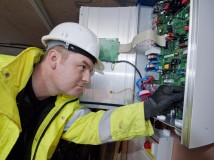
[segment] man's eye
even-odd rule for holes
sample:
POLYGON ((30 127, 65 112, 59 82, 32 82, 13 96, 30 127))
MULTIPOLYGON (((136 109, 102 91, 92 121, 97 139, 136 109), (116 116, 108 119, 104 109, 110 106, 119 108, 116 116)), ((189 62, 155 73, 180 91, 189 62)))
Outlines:
POLYGON ((80 65, 80 68, 81 70, 85 70, 86 66, 82 65, 80 65))

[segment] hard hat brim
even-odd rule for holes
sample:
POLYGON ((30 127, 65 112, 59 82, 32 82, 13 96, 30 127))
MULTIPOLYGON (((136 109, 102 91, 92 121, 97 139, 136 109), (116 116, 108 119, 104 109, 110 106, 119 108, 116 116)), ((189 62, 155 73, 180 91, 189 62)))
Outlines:
POLYGON ((104 64, 103 64, 101 60, 100 62, 100 60, 96 58, 97 62, 95 65, 95 70, 102 71, 104 70, 104 64))

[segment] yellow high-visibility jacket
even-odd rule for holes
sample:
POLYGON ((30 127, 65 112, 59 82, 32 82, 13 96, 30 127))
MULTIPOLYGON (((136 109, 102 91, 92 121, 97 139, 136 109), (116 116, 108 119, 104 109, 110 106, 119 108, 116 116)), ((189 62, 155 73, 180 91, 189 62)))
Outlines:
MULTIPOLYGON (((58 95, 54 106, 40 125, 34 138, 31 150, 31 159, 42 160, 50 159, 55 150, 60 138, 77 143, 86 144, 101 144, 107 142, 132 139, 133 138, 143 136, 151 136, 154 132, 150 121, 145 121, 144 116, 143 102, 105 111, 91 112, 86 112, 86 114, 78 114, 85 108, 81 106, 77 97, 71 97, 62 95, 58 95)), ((6 159, 6 158, 17 140, 22 129, 21 127, 19 113, 16 101, 16 96, 26 85, 33 71, 33 67, 35 63, 39 63, 40 57, 44 54, 42 50, 33 47, 25 50, 17 56, 0 55, 0 160, 6 159)))

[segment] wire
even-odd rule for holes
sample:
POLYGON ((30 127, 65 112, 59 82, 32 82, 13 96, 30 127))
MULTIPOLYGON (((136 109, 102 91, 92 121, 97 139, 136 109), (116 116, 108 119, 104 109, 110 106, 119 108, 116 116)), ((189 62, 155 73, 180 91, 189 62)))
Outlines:
POLYGON ((117 104, 107 103, 95 102, 81 101, 79 102, 83 104, 88 104, 99 105, 112 106, 118 107, 123 106, 125 105, 123 104, 117 104))
MULTIPOLYGON (((130 62, 129 61, 121 60, 122 61, 117 61, 111 62, 112 64, 119 63, 127 63, 134 67, 135 69, 138 73, 141 79, 142 77, 142 76, 140 72, 136 66, 130 62)), ((113 66, 112 69, 114 68, 113 66)))
MULTIPOLYGON (((34 46, 26 44, 14 43, 4 43, 0 42, 0 47, 13 48, 25 49, 31 47, 32 47, 34 46)), ((35 45, 34 47, 36 47, 35 45)), ((38 48, 40 48, 39 46, 38 48)))
POLYGON ((127 90, 128 90, 132 91, 133 95, 139 100, 142 100, 139 98, 138 97, 134 92, 133 89, 129 88, 126 88, 120 91, 116 92, 110 90, 110 94, 118 94, 123 92, 127 90))
POLYGON ((24 44, 12 43, 1 43, 0 41, 0 45, 1 47, 5 47, 14 48, 25 49, 32 46, 24 44))

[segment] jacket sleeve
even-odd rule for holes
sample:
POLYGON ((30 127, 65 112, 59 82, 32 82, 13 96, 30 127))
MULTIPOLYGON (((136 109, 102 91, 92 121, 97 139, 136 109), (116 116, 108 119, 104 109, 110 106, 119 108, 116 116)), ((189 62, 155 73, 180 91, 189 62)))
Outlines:
POLYGON ((77 143, 86 144, 100 144, 108 142, 116 141, 127 140, 138 137, 145 136, 150 136, 154 133, 153 128, 149 120, 146 121, 144 117, 144 111, 143 102, 139 102, 141 103, 137 103, 121 107, 115 109, 111 109, 107 111, 90 112, 77 118, 64 133, 62 136, 63 139, 77 143))

